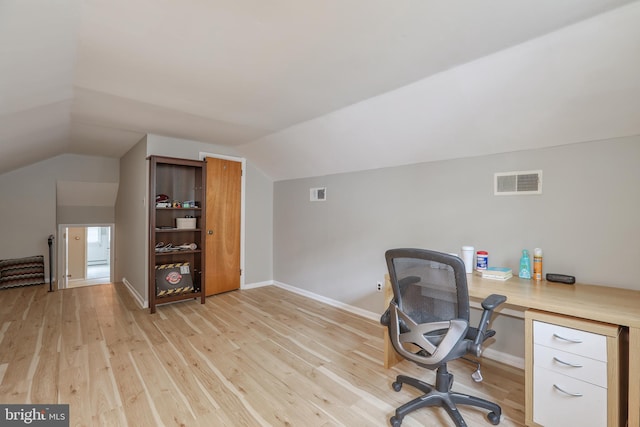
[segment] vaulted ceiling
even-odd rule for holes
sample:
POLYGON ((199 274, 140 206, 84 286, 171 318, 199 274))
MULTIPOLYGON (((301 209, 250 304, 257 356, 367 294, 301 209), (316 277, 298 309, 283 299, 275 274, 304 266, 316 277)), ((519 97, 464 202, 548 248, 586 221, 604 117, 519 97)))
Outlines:
POLYGON ((0 0, 0 174, 66 152, 119 158, 147 132, 234 147, 276 180, 548 146, 640 134, 640 1, 616 0, 459 0, 316 0, 201 0, 0 0))

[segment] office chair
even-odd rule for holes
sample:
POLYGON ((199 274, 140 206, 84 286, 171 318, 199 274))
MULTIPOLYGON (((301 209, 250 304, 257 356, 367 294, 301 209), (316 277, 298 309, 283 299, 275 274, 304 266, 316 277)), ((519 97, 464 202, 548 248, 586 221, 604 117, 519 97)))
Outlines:
POLYGON ((447 371, 447 362, 464 356, 469 353, 480 356, 483 342, 496 332, 487 328, 494 309, 506 300, 505 296, 492 294, 482 302, 483 312, 478 328, 469 327, 469 300, 464 262, 458 256, 422 249, 393 249, 386 252, 386 259, 394 295, 389 307, 381 318, 381 323, 388 327, 390 338, 395 351, 405 358, 423 367, 436 371, 436 382, 434 386, 417 379, 399 374, 392 386, 395 391, 400 391, 403 384, 409 384, 425 394, 397 408, 394 416, 389 419, 392 427, 399 427, 408 413, 423 407, 442 406, 458 427, 467 426, 456 405, 463 404, 479 407, 490 411, 486 417, 494 426, 500 423, 501 407, 487 400, 451 391, 454 376, 447 371))

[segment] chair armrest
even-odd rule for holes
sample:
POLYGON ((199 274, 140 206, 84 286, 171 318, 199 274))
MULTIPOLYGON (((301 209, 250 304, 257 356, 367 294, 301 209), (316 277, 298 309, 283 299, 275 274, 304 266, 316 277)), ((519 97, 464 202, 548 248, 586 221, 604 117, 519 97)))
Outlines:
POLYGON ((506 296, 495 294, 490 294, 482 303, 483 311, 478 328, 478 332, 472 345, 471 351, 478 357, 480 357, 482 350, 482 344, 484 340, 486 332, 488 328, 492 313, 498 306, 507 300, 506 296))
POLYGON ((497 294, 490 294, 481 304, 484 310, 493 310, 498 306, 506 301, 506 296, 497 294))

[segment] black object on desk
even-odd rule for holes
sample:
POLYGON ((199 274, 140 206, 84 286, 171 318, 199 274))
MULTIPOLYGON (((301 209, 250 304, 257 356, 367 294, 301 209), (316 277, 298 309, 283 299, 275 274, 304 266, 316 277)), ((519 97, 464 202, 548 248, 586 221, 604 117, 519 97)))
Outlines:
POLYGON ((546 276, 546 280, 552 282, 562 283, 567 284, 574 284, 575 282, 575 276, 571 276, 562 274, 557 274, 547 273, 546 276))

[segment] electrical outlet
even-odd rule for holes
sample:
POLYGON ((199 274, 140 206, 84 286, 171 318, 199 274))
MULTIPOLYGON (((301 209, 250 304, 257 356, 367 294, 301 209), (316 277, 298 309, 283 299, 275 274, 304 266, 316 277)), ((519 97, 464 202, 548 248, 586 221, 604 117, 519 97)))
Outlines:
POLYGON ((382 282, 378 281, 376 285, 376 288, 377 292, 382 292, 383 288, 383 286, 382 282))

